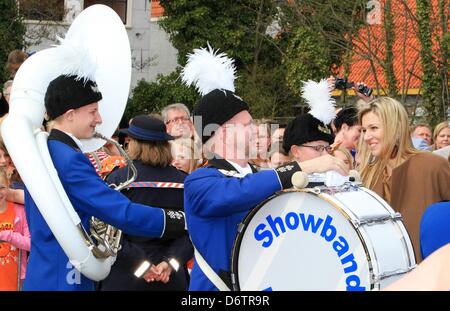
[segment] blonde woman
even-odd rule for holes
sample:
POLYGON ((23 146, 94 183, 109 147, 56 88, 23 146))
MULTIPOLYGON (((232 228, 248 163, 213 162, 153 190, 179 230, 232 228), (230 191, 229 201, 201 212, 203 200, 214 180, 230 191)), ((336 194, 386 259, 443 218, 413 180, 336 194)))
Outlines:
POLYGON ((436 150, 446 147, 450 145, 450 123, 449 121, 445 121, 440 123, 435 127, 433 134, 433 138, 434 144, 433 146, 435 151, 436 150))
POLYGON ((403 106, 396 100, 388 97, 380 97, 361 107, 359 113, 359 119, 362 126, 363 143, 359 156, 361 177, 365 186, 379 194, 397 211, 401 213, 415 250, 417 260, 420 261, 419 235, 420 220, 427 206, 433 203, 450 199, 450 165, 445 159, 428 152, 421 152, 413 148, 410 136, 407 113, 403 106))
POLYGON ((170 141, 171 146, 171 150, 173 159, 171 164, 176 167, 176 168, 189 174, 194 170, 200 166, 201 162, 201 150, 191 138, 180 138, 170 141))
POLYGON ((341 159, 348 167, 349 171, 353 169, 353 161, 354 163, 353 157, 349 150, 348 149, 343 147, 340 147, 335 150, 334 149, 333 156, 334 156, 341 159))

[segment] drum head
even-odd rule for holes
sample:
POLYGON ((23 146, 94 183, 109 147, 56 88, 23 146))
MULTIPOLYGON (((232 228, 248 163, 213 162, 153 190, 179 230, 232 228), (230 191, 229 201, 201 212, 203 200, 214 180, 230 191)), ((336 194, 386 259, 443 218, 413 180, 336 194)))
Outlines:
POLYGON ((358 291, 371 289, 369 260, 366 247, 357 230, 353 227, 347 214, 330 202, 314 194, 306 192, 285 192, 273 197, 253 210, 245 219, 243 229, 238 235, 235 242, 232 261, 232 272, 236 280, 235 289, 244 290, 341 290, 358 291))

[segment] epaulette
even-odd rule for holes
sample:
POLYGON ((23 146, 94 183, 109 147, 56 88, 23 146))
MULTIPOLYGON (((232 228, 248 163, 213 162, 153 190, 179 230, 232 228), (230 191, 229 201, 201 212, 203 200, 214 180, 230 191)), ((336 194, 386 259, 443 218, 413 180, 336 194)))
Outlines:
POLYGON ((230 177, 243 177, 239 172, 232 170, 218 169, 218 171, 225 175, 225 176, 230 177))

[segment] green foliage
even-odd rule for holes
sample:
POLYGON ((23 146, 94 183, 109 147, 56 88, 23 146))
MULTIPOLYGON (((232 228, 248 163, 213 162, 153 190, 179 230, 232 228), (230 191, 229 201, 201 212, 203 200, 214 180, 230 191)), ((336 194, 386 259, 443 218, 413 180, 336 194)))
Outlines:
POLYGON ((24 35, 26 30, 21 18, 18 14, 16 0, 1 0, 0 3, 0 69, 0 84, 7 80, 9 76, 5 67, 9 52, 16 49, 22 49, 24 35))
POLYGON ((446 117, 443 103, 441 101, 441 87, 438 70, 434 62, 432 39, 430 27, 430 18, 432 10, 431 5, 428 0, 416 0, 417 10, 417 17, 419 29, 418 37, 421 45, 420 54, 423 71, 422 84, 422 93, 424 106, 427 110, 429 123, 434 126, 446 117))
POLYGON ((286 77, 287 83, 293 93, 299 95, 302 82, 310 79, 315 80, 319 80, 329 75, 329 70, 331 65, 330 61, 330 51, 323 37, 319 34, 305 27, 298 27, 294 35, 290 40, 286 52, 287 57, 285 61, 286 71, 286 77))
POLYGON ((397 87, 397 83, 394 71, 394 59, 393 46, 395 39, 394 23, 393 19, 392 8, 392 0, 386 0, 384 10, 384 26, 385 36, 386 52, 384 62, 384 72, 385 78, 387 82, 387 90, 388 96, 394 97, 398 94, 397 87))
POLYGON ((450 51, 450 32, 445 34, 444 34, 442 38, 442 46, 446 49, 444 50, 450 51))
POLYGON ((365 0, 311 0, 283 1, 261 0, 237 0, 232 2, 223 0, 160 0, 166 15, 159 23, 169 35, 172 43, 179 52, 178 61, 181 66, 185 64, 187 54, 200 47, 205 47, 208 42, 215 48, 233 58, 237 68, 236 93, 249 103, 252 114, 255 118, 281 116, 294 116, 294 105, 298 105, 301 80, 319 79, 328 75, 331 64, 339 64, 342 56, 348 48, 349 34, 361 24, 358 15, 364 8, 365 0), (267 32, 268 26, 280 25, 280 31, 271 37, 267 32))
POLYGON ((328 57, 329 67, 332 64, 341 64, 343 54, 353 47, 347 43, 351 42, 352 37, 364 23, 364 14, 367 0, 293 0, 291 1, 283 1, 280 7, 283 13, 283 26, 288 29, 295 35, 298 27, 308 30, 324 39, 328 50, 328 57))
POLYGON ((62 21, 65 13, 64 5, 64 1, 46 0, 21 0, 20 3, 20 11, 24 18, 28 20, 45 21, 62 21))
POLYGON ((141 114, 158 113, 167 105, 178 102, 183 103, 192 109, 193 105, 197 99, 197 94, 194 90, 183 85, 179 77, 179 70, 167 76, 158 75, 156 82, 148 82, 144 80, 139 81, 137 86, 133 89, 131 98, 129 99, 124 116, 127 120, 134 116, 141 114))
POLYGON ((235 1, 197 0, 161 0, 160 2, 164 9, 166 17, 160 21, 160 25, 170 36, 171 42, 179 52, 178 60, 180 65, 185 64, 187 54, 192 52, 194 48, 205 47, 208 41, 214 48, 227 53, 231 57, 235 59, 236 66, 240 69, 251 65, 254 61, 255 49, 259 49, 264 56, 263 61, 269 61, 278 54, 275 50, 270 37, 265 34, 265 28, 273 21, 273 17, 276 12, 272 1, 266 0, 241 0, 235 1))
MULTIPOLYGON (((440 21, 440 30, 437 40, 439 42, 441 58, 439 66, 441 84, 442 88, 442 102, 444 106, 444 110, 446 109, 450 109, 450 82, 449 84, 450 76, 450 33, 448 27, 448 23, 450 16, 450 7, 448 4, 448 0, 438 0, 438 18, 440 21)), ((450 117, 447 113, 447 118, 450 117)))
POLYGON ((249 105, 252 116, 257 119, 264 118, 272 118, 280 116, 295 116, 297 110, 293 107, 298 103, 298 98, 290 91, 285 82, 285 69, 282 65, 272 70, 266 70, 262 68, 258 68, 256 73, 257 79, 255 79, 248 73, 240 77, 237 82, 237 92, 249 105))
POLYGON ((165 10, 166 17, 160 21, 160 25, 169 33, 172 43, 179 52, 179 64, 185 64, 187 54, 192 52, 196 48, 205 47, 208 41, 214 48, 226 53, 230 57, 234 59, 237 68, 236 93, 250 104, 253 117, 273 116, 292 112, 294 100, 285 83, 284 72, 281 68, 282 43, 266 34, 267 27, 274 21, 276 12, 273 1, 267 0, 243 0, 233 1, 193 0, 189 1, 181 0, 162 0, 161 4, 165 10))
POLYGON ((302 82, 309 79, 318 80, 332 74, 332 67, 344 65, 344 72, 338 73, 341 75, 348 74, 349 63, 351 54, 353 48, 352 41, 353 36, 364 23, 364 11, 367 1, 357 0, 296 0, 283 2, 280 8, 283 13, 283 25, 286 30, 286 39, 287 43, 284 63, 286 67, 286 81, 292 92, 299 96, 302 82))

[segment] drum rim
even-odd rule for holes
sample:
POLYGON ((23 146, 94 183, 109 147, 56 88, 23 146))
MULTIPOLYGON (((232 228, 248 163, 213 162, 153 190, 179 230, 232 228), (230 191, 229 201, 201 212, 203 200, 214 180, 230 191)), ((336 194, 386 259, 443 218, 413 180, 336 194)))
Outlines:
MULTIPOLYGON (((300 192, 313 194, 319 197, 339 210, 337 211, 344 216, 348 222, 357 233, 358 238, 364 249, 365 256, 368 263, 370 279, 370 290, 374 289, 376 285, 374 281, 374 266, 372 261, 371 254, 376 257, 375 250, 372 243, 366 243, 363 237, 363 233, 351 220, 351 218, 345 209, 338 205, 330 199, 330 194, 319 192, 314 188, 292 189, 293 188, 278 191, 260 203, 247 214, 239 224, 237 234, 234 240, 231 257, 231 275, 232 289, 235 291, 241 291, 238 272, 239 272, 238 266, 239 252, 243 237, 249 222, 253 219, 254 215, 269 201, 280 195, 287 193, 300 192), (372 252, 369 251, 368 244, 370 245, 372 252)), ((374 196, 371 191, 363 187, 358 187, 359 191, 363 191, 375 198, 386 208, 386 205, 378 200, 378 196, 374 196)), ((339 200, 337 204, 344 206, 339 200)), ((388 205, 391 210, 393 208, 388 205)))
MULTIPOLYGON (((416 261, 414 245, 412 243, 411 238, 407 230, 402 217, 401 216, 401 220, 396 220, 392 222, 398 227, 402 234, 402 240, 405 247, 405 251, 408 256, 409 262, 409 267, 414 267, 417 261, 416 261), (404 238, 406 234, 409 239, 404 238), (412 258, 411 256, 412 253, 412 258)), ((375 192, 365 187, 361 187, 361 191, 362 190, 370 195, 378 201, 391 215, 396 213, 393 207, 388 204, 384 199, 375 192)), ((375 255, 376 258, 376 254, 375 255)))

